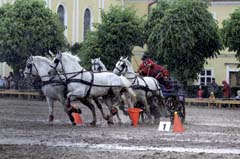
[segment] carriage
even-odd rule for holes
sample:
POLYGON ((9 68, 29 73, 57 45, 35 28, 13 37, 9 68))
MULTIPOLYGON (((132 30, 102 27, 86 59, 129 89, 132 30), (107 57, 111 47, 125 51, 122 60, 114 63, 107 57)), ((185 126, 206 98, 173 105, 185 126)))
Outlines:
POLYGON ((170 83, 171 87, 172 88, 168 89, 163 85, 161 83, 160 85, 162 89, 163 95, 165 99, 165 106, 166 106, 169 113, 170 113, 170 118, 173 122, 174 112, 177 112, 183 124, 185 120, 185 98, 183 90, 181 84, 176 80, 169 80, 168 82, 170 83))

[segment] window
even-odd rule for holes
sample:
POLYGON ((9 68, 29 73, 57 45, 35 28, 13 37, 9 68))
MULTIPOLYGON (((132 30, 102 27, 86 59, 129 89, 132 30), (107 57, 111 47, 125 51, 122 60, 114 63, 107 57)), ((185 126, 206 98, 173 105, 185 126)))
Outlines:
POLYGON ((88 30, 89 32, 90 30, 91 18, 91 14, 89 9, 86 9, 84 15, 84 41, 86 38, 88 30))
POLYGON ((59 18, 63 25, 64 25, 65 18, 64 20, 65 11, 64 8, 61 4, 58 8, 57 12, 59 16, 59 18))
POLYGON ((213 76, 213 74, 212 70, 208 69, 206 70, 202 70, 199 76, 199 81, 200 85, 207 85, 212 82, 211 81, 211 80, 213 76))
POLYGON ((229 82, 230 86, 240 86, 240 76, 239 72, 233 71, 235 72, 231 71, 229 73, 230 77, 229 82))

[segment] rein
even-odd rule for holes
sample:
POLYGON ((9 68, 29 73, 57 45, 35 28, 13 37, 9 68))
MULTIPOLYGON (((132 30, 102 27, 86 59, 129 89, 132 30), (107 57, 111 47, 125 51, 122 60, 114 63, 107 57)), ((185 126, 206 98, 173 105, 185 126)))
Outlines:
POLYGON ((59 60, 57 61, 61 63, 61 66, 63 73, 60 74, 57 70, 58 63, 57 62, 55 67, 53 67, 58 75, 61 76, 59 75, 64 75, 64 76, 66 80, 66 85, 70 84, 71 83, 81 83, 86 85, 90 87, 89 88, 85 96, 86 97, 88 97, 90 94, 91 90, 93 86, 96 87, 111 87, 109 88, 116 87, 121 87, 121 85, 110 85, 112 86, 106 85, 102 85, 94 84, 94 73, 90 71, 85 71, 87 70, 83 69, 83 67, 81 71, 65 73, 65 71, 63 65, 62 60, 59 60), (90 73, 91 75, 91 80, 89 81, 83 79, 84 72, 85 73, 90 73), (79 76, 77 75, 81 75, 81 76, 80 80, 79 78, 76 79, 75 77, 79 76), (73 74, 73 75, 69 77, 66 75, 70 75, 73 74))
MULTIPOLYGON (((129 80, 133 80, 132 82, 132 86, 130 86, 134 89, 144 89, 146 91, 155 91, 151 89, 150 89, 147 83, 143 77, 135 74, 136 73, 130 72, 123 73, 123 71, 125 68, 127 72, 128 71, 128 67, 125 61, 121 60, 119 60, 123 62, 122 66, 121 66, 122 68, 121 69, 118 67, 116 67, 114 68, 118 70, 120 74, 122 74, 129 80), (139 82, 140 78, 144 83, 144 85, 140 85, 140 80, 139 82), (135 76, 133 77, 128 77, 127 74, 132 74, 135 76)), ((154 81, 156 88, 158 88, 158 90, 161 90, 160 86, 159 88, 158 85, 155 80, 154 81)), ((148 74, 150 70, 150 66, 148 69, 148 74)), ((147 67, 147 66, 142 69, 142 70, 147 67)))
POLYGON ((53 84, 57 85, 62 84, 64 83, 60 81, 62 80, 58 81, 60 80, 53 80, 54 77, 51 78, 48 74, 46 75, 44 75, 40 76, 39 73, 39 72, 35 63, 34 64, 32 60, 32 63, 28 63, 27 66, 28 69, 30 69, 30 72, 24 72, 24 74, 26 74, 30 75, 34 77, 38 76, 41 78, 41 87, 45 86, 46 85, 53 84), (37 73, 38 74, 33 74, 32 71, 32 67, 34 67, 37 73), (50 79, 46 81, 43 81, 42 78, 44 78, 45 77, 49 77, 50 79))

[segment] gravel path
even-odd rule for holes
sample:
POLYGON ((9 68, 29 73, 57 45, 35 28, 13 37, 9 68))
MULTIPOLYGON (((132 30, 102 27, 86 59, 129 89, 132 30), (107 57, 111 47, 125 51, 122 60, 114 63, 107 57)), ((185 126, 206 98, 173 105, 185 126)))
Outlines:
MULTIPOLYGON (((240 108, 225 108, 221 109, 198 106, 186 107, 186 121, 184 125, 185 132, 181 133, 165 132, 158 131, 159 125, 149 125, 140 123, 137 128, 131 126, 129 117, 121 114, 123 124, 116 124, 110 127, 106 123, 102 118, 98 109, 96 109, 98 117, 98 122, 96 127, 85 125, 71 126, 69 121, 61 106, 57 102, 54 111, 55 119, 53 123, 48 123, 48 108, 45 101, 35 101, 8 99, 0 98, 0 159, 21 159, 19 158, 29 159, 35 158, 42 159, 76 159, 80 158, 85 159, 151 159, 163 158, 172 159, 189 159, 196 158, 207 159, 211 158, 222 159, 240 159, 240 108)), ((89 110, 85 107, 77 103, 81 108, 83 112, 81 116, 85 124, 92 120, 89 110)), ((162 118, 161 121, 169 120, 162 118)))

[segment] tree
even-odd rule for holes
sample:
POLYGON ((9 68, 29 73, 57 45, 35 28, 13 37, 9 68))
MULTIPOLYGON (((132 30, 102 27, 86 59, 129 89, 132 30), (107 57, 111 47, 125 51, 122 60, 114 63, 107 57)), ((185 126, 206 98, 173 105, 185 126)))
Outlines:
POLYGON ((224 46, 228 47, 229 51, 235 51, 236 53, 236 57, 240 62, 240 24, 240 9, 237 9, 231 14, 229 19, 223 21, 223 26, 221 30, 224 46))
POLYGON ((216 57, 219 53, 219 51, 222 47, 221 39, 219 33, 217 24, 208 10, 208 4, 200 0, 183 0, 169 1, 165 0, 166 3, 169 3, 165 9, 162 17, 159 17, 158 23, 153 26, 147 42, 148 48, 151 54, 158 62, 162 64, 166 64, 171 73, 179 80, 186 84, 188 80, 192 80, 197 79, 199 73, 203 68, 207 58, 212 58, 216 57))
MULTIPOLYGON (((88 32, 85 41, 82 43, 81 44, 80 53, 78 54, 80 57, 81 61, 81 65, 83 65, 86 69, 90 69, 91 67, 91 58, 94 58, 101 57, 102 47, 101 49, 100 44, 98 36, 97 31, 93 31, 95 32, 88 32)), ((104 58, 103 56, 102 58, 104 58)))
POLYGON ((31 55, 46 55, 49 49, 50 50, 55 53, 59 50, 61 50, 66 47, 66 40, 63 34, 64 28, 59 19, 58 15, 52 13, 52 11, 45 6, 45 2, 41 0, 18 0, 12 5, 8 4, 4 5, 0 8, 0 51, 1 61, 5 61, 16 71, 19 69, 24 67, 26 59, 31 55))
POLYGON ((88 34, 87 40, 83 42, 80 57, 90 63, 90 58, 102 57, 100 58, 104 63, 108 69, 112 69, 115 65, 115 64, 121 56, 131 56, 132 52, 134 46, 143 46, 144 40, 142 32, 143 28, 142 19, 136 16, 136 12, 129 8, 122 9, 119 5, 114 7, 111 6, 108 12, 102 11, 101 16, 102 20, 102 24, 95 24, 97 31, 91 34, 88 34), (94 40, 90 41, 89 39, 94 40))

